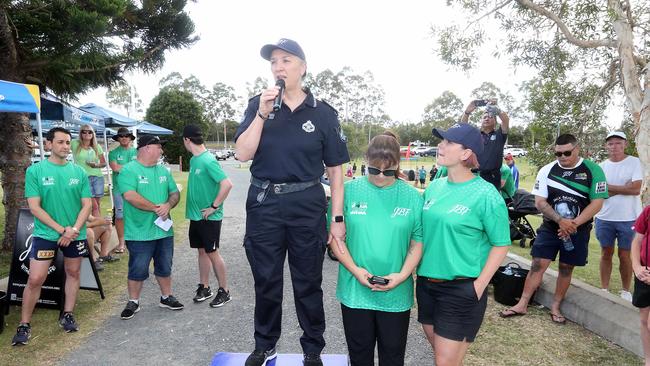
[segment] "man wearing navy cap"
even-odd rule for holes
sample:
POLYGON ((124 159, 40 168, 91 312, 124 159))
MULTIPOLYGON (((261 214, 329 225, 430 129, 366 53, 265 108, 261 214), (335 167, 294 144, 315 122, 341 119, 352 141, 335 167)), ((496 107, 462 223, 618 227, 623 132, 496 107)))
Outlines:
POLYGON ((349 161, 346 140, 339 123, 336 110, 314 97, 308 89, 302 87, 302 80, 306 72, 306 56, 296 41, 283 38, 275 44, 264 45, 259 54, 271 63, 271 70, 275 80, 285 80, 285 91, 281 94, 278 86, 269 88, 250 100, 242 121, 235 136, 237 158, 241 161, 251 160, 251 183, 246 204, 247 220, 244 244, 255 282, 255 349, 247 359, 246 366, 261 366, 276 357, 276 344, 280 336, 283 293, 283 268, 287 251, 294 293, 294 300, 299 323, 304 332, 300 340, 304 355, 304 366, 322 366, 320 354, 325 345, 323 334, 325 327, 321 282, 324 253, 327 242, 343 242, 345 235, 345 224, 343 220, 343 181, 341 165, 349 161), (330 180, 332 213, 329 238, 326 229, 327 200, 319 179, 323 174, 324 163, 330 180), (283 94, 281 107, 273 110, 274 98, 283 94))
POLYGON ((493 184, 498 192, 501 187, 501 178, 500 169, 502 165, 503 155, 503 149, 506 142, 509 129, 509 116, 497 106, 496 99, 485 100, 480 99, 472 101, 468 104, 463 115, 461 117, 461 122, 467 123, 471 114, 480 106, 485 105, 486 107, 482 115, 480 128, 482 140, 484 147, 482 154, 477 154, 479 165, 480 176, 487 181, 493 184), (496 119, 497 115, 501 121, 500 127, 496 130, 496 119))

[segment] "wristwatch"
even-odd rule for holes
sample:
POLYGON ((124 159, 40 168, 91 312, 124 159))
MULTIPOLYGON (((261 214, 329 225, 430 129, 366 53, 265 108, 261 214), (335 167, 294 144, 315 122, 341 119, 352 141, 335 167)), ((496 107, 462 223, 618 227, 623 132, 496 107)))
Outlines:
POLYGON ((76 233, 79 233, 79 230, 75 227, 74 226, 70 228, 76 233))
POLYGON ((215 204, 211 203, 210 207, 216 210, 217 208, 218 210, 218 206, 214 206, 214 205, 215 204))
POLYGON ((344 216, 341 215, 337 215, 332 218, 332 222, 344 222, 344 216))

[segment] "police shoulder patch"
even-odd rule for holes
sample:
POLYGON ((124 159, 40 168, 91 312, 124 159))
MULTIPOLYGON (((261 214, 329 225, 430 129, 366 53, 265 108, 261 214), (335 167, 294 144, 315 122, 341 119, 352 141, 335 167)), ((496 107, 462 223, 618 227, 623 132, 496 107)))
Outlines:
POLYGON ((330 108, 330 109, 334 111, 334 113, 338 116, 339 113, 338 110, 324 100, 320 99, 317 100, 330 108))

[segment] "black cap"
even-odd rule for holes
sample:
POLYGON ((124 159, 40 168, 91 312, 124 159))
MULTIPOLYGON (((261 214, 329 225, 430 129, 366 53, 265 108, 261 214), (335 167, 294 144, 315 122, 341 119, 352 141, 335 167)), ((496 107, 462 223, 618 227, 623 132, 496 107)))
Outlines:
POLYGON ((139 149, 145 146, 158 144, 162 146, 163 144, 164 146, 164 142, 161 142, 160 138, 158 136, 152 135, 144 135, 138 138, 137 149, 139 149))
POLYGON ((112 136, 112 139, 116 141, 118 141, 120 136, 129 136, 130 140, 135 140, 135 137, 128 128, 124 127, 120 127, 117 132, 117 134, 112 136))
POLYGON ((302 49, 298 43, 290 39, 285 38, 281 38, 276 44, 268 44, 263 46, 260 51, 260 55, 269 62, 273 50, 277 49, 281 49, 285 51, 298 57, 304 61, 306 61, 305 55, 302 49))
POLYGON ((203 137, 203 134, 201 130, 198 126, 194 125, 186 125, 183 130, 182 138, 186 138, 199 137, 203 137))
POLYGON ((480 155, 483 151, 482 137, 480 131, 475 127, 467 123, 457 123, 450 127, 448 130, 444 131, 440 129, 434 128, 432 132, 434 136, 456 143, 460 144, 471 150, 477 155, 480 155))

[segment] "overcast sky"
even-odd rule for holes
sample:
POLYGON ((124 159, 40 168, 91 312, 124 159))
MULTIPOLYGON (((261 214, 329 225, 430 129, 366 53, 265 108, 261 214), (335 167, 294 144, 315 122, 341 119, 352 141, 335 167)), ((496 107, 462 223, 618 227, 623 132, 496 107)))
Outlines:
MULTIPOLYGON (((195 4, 190 2, 187 9, 196 27, 196 33, 201 39, 191 48, 167 53, 166 62, 162 70, 150 75, 127 75, 127 82, 136 86, 146 108, 151 100, 158 92, 158 81, 164 76, 175 71, 186 77, 194 74, 209 88, 218 81, 233 86, 241 97, 246 96, 246 83, 251 82, 258 76, 270 78, 270 65, 258 55, 262 45, 275 42, 282 37, 291 38, 300 43, 306 54, 308 69, 313 75, 328 68, 336 72, 349 65, 358 75, 369 69, 374 75, 377 82, 386 92, 386 110, 393 120, 418 122, 426 105, 446 90, 451 90, 467 102, 470 92, 484 81, 490 81, 502 89, 510 91, 516 97, 516 83, 530 78, 531 72, 521 69, 516 71, 509 68, 507 60, 494 60, 487 49, 477 63, 478 67, 469 74, 452 71, 437 58, 433 51, 435 43, 430 32, 431 25, 464 24, 478 18, 478 14, 470 18, 446 6, 444 1, 350 1, 332 0, 324 2, 294 1, 221 1, 202 0, 195 4)), ((80 104, 91 102, 108 107, 105 97, 106 88, 98 88, 79 98, 80 104)))

